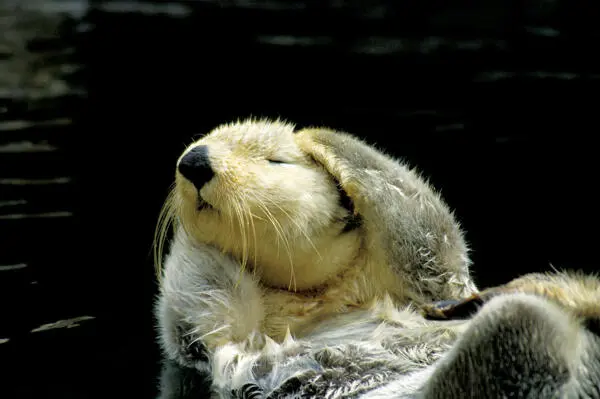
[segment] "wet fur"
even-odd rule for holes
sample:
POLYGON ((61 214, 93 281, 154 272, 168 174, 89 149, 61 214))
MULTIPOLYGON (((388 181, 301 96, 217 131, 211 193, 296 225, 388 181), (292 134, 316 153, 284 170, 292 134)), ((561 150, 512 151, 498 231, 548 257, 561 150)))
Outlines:
MULTIPOLYGON (((467 297, 478 292, 470 277, 467 248, 457 222, 438 194, 415 171, 350 135, 325 129, 306 129, 295 132, 292 125, 279 121, 249 120, 220 126, 190 146, 207 145, 216 177, 199 191, 177 172, 175 188, 166 203, 157 232, 157 259, 161 288, 156 308, 161 344, 167 359, 177 367, 193 369, 208 376, 213 397, 351 397, 473 397, 489 388, 499 395, 512 388, 509 375, 498 380, 483 373, 507 367, 501 361, 508 347, 514 355, 512 363, 549 377, 547 389, 558 391, 574 379, 564 378, 590 369, 579 365, 597 363, 598 341, 570 312, 537 294, 502 295, 493 299, 471 320, 434 321, 425 319, 417 308, 434 301, 467 297), (175 234, 163 262, 163 246, 171 223, 175 234), (573 352, 551 344, 569 338, 573 352), (597 348, 588 360, 582 360, 583 349, 597 348), (485 367, 480 370, 471 362, 479 356, 485 367), (545 338, 552 343, 539 352, 545 338), (352 204, 343 204, 346 195, 352 204)), ((163 398, 174 397, 168 381, 163 384, 163 398)), ((526 380, 517 389, 529 393, 526 380)))

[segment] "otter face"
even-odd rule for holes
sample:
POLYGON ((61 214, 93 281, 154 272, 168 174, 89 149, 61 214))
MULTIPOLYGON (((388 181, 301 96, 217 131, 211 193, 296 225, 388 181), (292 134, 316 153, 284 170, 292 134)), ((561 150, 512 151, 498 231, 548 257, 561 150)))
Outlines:
POLYGON ((333 178, 327 171, 299 149, 295 142, 293 126, 282 122, 258 121, 246 121, 220 126, 188 147, 177 161, 176 182, 172 204, 176 217, 189 237, 196 241, 213 245, 239 259, 244 267, 248 262, 266 283, 274 286, 301 289, 312 288, 323 283, 349 261, 358 246, 357 224, 349 201, 333 178))

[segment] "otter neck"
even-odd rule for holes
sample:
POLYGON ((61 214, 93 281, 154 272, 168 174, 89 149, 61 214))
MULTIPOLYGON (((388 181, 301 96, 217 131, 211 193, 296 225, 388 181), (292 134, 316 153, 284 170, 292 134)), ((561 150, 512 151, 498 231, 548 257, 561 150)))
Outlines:
POLYGON ((275 242, 271 244, 273 248, 265 248, 261 251, 262 255, 253 266, 262 283, 270 287, 283 289, 295 292, 319 289, 333 282, 347 270, 355 266, 359 255, 361 244, 361 236, 356 230, 336 236, 331 235, 312 240, 312 246, 308 241, 300 243, 296 242, 289 256, 283 247, 278 254, 275 242))
MULTIPOLYGON (((310 240, 302 235, 283 239, 273 236, 268 232, 262 234, 258 226, 256 240, 252 237, 245 240, 246 248, 237 245, 224 249, 242 262, 245 253, 247 260, 248 272, 256 275, 265 286, 297 292, 319 289, 333 282, 348 269, 356 266, 362 243, 362 236, 359 229, 340 233, 340 226, 331 226, 331 228, 322 232, 318 235, 311 235, 310 240)), ((231 237, 227 242, 232 242, 231 237)))

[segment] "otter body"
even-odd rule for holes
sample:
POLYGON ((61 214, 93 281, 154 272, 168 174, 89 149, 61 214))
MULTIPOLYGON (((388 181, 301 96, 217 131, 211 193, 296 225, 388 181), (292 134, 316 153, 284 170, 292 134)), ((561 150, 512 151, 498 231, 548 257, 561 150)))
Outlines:
MULTIPOLYGON (((189 368, 208 376, 211 394, 215 397, 372 397, 462 397, 446 387, 451 378, 439 377, 450 361, 466 361, 452 349, 459 338, 480 325, 469 320, 428 320, 417 309, 433 302, 473 297, 479 293, 470 277, 468 252, 460 227, 439 195, 413 170, 354 137, 327 129, 304 129, 296 132, 292 125, 280 121, 248 120, 220 126, 187 148, 177 162, 175 186, 166 203, 158 231, 157 262, 160 272, 160 294, 156 309, 162 347, 166 357, 178 367, 189 368), (170 224, 174 225, 174 236, 164 260, 162 250, 170 224), (443 385, 444 395, 434 387, 443 385)), ((163 391, 164 399, 173 394, 166 384, 163 391)))

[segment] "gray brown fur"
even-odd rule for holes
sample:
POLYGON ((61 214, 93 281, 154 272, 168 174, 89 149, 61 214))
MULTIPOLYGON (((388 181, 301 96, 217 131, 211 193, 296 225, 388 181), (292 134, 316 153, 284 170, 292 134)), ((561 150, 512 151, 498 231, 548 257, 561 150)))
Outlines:
POLYGON ((357 185, 356 195, 351 195, 358 213, 364 218, 366 232, 372 245, 380 245, 389 258, 389 262, 402 276, 411 300, 420 304, 439 300, 466 296, 476 291, 469 273, 468 249, 460 228, 452 213, 438 193, 413 169, 398 161, 385 155, 371 146, 346 133, 331 134, 321 129, 313 129, 312 144, 326 147, 328 156, 336 159, 338 164, 335 168, 328 168, 340 181, 342 186, 357 185))

